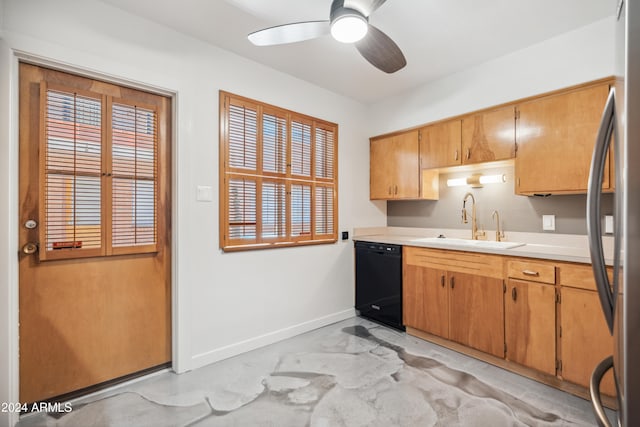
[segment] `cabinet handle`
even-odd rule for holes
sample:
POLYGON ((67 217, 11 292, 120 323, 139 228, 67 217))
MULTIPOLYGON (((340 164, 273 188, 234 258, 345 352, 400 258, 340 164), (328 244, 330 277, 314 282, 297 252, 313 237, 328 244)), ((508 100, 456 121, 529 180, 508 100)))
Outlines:
POLYGON ((450 283, 451 289, 454 289, 455 283, 453 275, 450 279, 450 283))
POLYGON ((459 154, 457 149, 456 148, 454 156, 454 160, 456 160, 457 162, 459 154))
POLYGON ((391 185, 388 189, 388 194, 391 195, 392 195, 392 189, 391 185))
POLYGON ((394 195, 397 195, 398 193, 398 187, 396 184, 394 187, 394 195))
POLYGON ((441 275, 441 285, 444 289, 445 285, 445 276, 443 275, 441 275))
POLYGON ((471 154, 470 152, 470 148, 467 148, 466 157, 467 160, 470 159, 471 154))
POLYGON ((524 270, 521 272, 525 275, 530 276, 537 277, 539 276, 539 272, 530 270, 524 270))
POLYGON ((515 302, 517 299, 517 291, 515 287, 513 288, 512 289, 512 293, 511 291, 512 296, 512 300, 515 302))

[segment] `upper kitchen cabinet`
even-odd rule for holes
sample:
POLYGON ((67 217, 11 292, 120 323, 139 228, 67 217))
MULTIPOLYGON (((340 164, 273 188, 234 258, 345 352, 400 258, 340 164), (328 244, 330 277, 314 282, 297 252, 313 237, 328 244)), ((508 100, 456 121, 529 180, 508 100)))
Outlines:
POLYGON ((401 199, 420 199, 419 148, 419 132, 416 130, 381 138, 372 138, 370 142, 370 199, 392 200, 401 199))
POLYGON ((514 157, 516 152, 515 135, 515 109, 513 105, 508 107, 487 111, 465 116, 462 120, 462 164, 488 162, 509 159, 514 157))
MULTIPOLYGON (((609 82, 601 82, 598 84, 575 88, 567 92, 538 98, 519 104, 518 109, 516 129, 517 152, 515 164, 516 186, 516 193, 523 195, 573 194, 586 193, 588 182, 591 159, 601 115, 609 92, 609 82)), ((603 183, 603 190, 612 190, 613 182, 610 178, 610 165, 607 159, 603 183)))
POLYGON ((462 131, 462 121, 458 119, 433 124, 420 129, 420 168, 427 169, 445 167, 460 165, 462 157, 461 151, 462 131))

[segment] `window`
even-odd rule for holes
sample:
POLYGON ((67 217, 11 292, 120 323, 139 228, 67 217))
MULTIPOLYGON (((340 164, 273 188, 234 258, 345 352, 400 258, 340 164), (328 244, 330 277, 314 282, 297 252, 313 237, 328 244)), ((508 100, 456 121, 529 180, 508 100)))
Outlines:
POLYGON ((157 251, 158 167, 158 132, 157 128, 158 113, 156 107, 105 94, 42 82, 41 103, 44 114, 41 150, 43 154, 41 172, 44 185, 43 198, 41 247, 40 256, 41 260, 151 252, 157 251))
POLYGON ((220 245, 223 250, 228 251, 335 242, 337 238, 337 125, 317 119, 221 91, 220 96, 220 184, 220 245))

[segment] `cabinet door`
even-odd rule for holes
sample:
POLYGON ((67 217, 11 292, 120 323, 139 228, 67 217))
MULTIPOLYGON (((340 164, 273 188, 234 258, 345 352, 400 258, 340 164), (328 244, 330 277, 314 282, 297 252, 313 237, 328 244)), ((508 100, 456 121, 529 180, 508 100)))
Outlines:
MULTIPOLYGON (((561 347, 562 375, 563 379, 589 388, 590 375, 597 364, 606 357, 612 354, 614 346, 613 339, 608 330, 596 291, 561 287, 561 309, 560 313, 561 327, 561 347)), ((609 395, 615 395, 615 389, 612 373, 608 372, 605 376, 601 385, 602 392, 609 395)))
POLYGON ((392 137, 379 139, 370 141, 370 199, 387 199, 392 197, 393 187, 392 181, 395 167, 393 152, 394 146, 392 137))
POLYGON ((556 373, 555 363, 556 357, 556 307, 555 286, 551 285, 510 279, 505 297, 505 328, 506 356, 508 360, 527 366, 552 375, 556 373))
POLYGON ((418 130, 407 132, 394 137, 394 185, 394 199, 417 199, 419 196, 419 153, 418 130))
POLYGON ((460 343, 494 355, 498 357, 504 357, 504 324, 503 281, 499 279, 460 273, 449 273, 449 280, 450 294, 449 303, 450 339, 460 343))
POLYGON ((403 286, 403 313, 405 326, 411 327, 445 338, 449 338, 448 323, 448 291, 446 285, 446 271, 412 265, 406 265, 403 286))
POLYGON ((419 199, 419 159, 418 130, 390 137, 371 141, 370 150, 370 199, 419 199))
POLYGON ((502 160, 515 157, 515 110, 513 106, 501 109, 494 110, 465 117, 462 122, 462 160, 463 164, 502 160))
MULTIPOLYGON (((609 89, 607 83, 559 95, 542 98, 521 104, 518 108, 519 116, 517 123, 517 152, 515 165, 516 181, 516 193, 521 194, 586 193, 592 154, 598 127, 609 89)), ((607 161, 603 189, 609 189, 609 173, 607 161)))
POLYGON ((461 120, 453 120, 425 127, 420 130, 420 166, 424 169, 453 166, 461 164, 461 127, 462 123, 461 120))

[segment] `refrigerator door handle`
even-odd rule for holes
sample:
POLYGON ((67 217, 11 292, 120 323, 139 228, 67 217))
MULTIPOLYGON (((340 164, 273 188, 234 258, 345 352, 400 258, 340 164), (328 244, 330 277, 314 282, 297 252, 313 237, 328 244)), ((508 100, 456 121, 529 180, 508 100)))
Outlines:
POLYGON ((597 423, 599 427, 612 427, 612 426, 607 417, 601 400, 600 391, 600 384, 603 377, 609 369, 613 367, 613 356, 609 356, 598 364, 591 375, 590 384, 590 394, 593 408, 597 423))
POLYGON ((615 109, 615 89, 611 88, 603 113, 597 136, 592 159, 588 184, 587 207, 587 228, 590 252, 595 281, 604 315, 610 332, 613 333, 614 305, 614 297, 607 274, 602 243, 601 209, 600 203, 605 163, 612 135, 616 138, 615 128, 616 124, 615 109))

